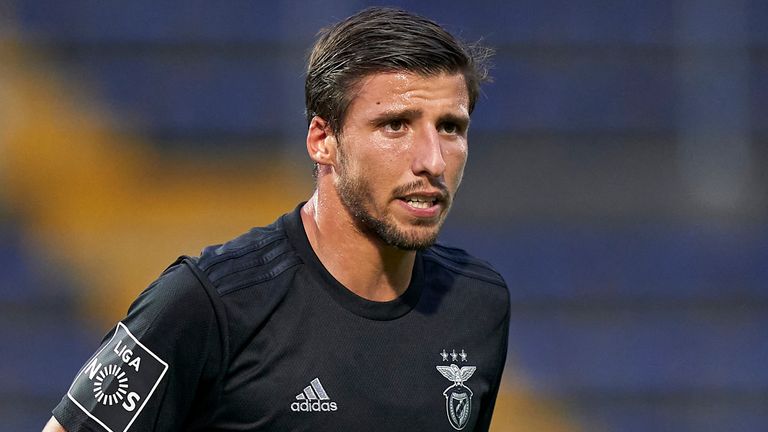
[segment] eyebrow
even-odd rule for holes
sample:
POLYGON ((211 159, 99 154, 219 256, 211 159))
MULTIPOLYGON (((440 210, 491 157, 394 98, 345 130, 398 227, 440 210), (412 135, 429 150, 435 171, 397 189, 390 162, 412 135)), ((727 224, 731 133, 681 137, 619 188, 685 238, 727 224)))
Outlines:
MULTIPOLYGON (((374 126, 382 125, 397 120, 414 120, 423 116, 423 111, 416 109, 407 109, 403 110, 393 110, 384 112, 371 119, 369 123, 374 126)), ((464 129, 468 128, 471 119, 467 116, 459 115, 448 113, 440 116, 438 120, 438 124, 449 123, 453 123, 464 129)))
POLYGON ((422 110, 414 109, 406 109, 404 110, 389 110, 382 113, 371 119, 369 123, 374 126, 378 126, 397 120, 412 120, 420 118, 423 114, 422 110))

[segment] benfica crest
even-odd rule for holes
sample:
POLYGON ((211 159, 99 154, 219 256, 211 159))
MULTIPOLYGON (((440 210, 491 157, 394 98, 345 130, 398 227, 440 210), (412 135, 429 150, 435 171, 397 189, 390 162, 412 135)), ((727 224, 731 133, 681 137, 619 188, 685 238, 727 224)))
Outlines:
POLYGON ((456 430, 461 430, 467 425, 471 412, 471 404, 473 392, 467 387, 463 383, 469 379, 476 370, 476 366, 465 366, 460 368, 455 363, 448 366, 436 366, 437 370, 446 378, 454 383, 443 391, 446 401, 446 409, 449 422, 456 430))

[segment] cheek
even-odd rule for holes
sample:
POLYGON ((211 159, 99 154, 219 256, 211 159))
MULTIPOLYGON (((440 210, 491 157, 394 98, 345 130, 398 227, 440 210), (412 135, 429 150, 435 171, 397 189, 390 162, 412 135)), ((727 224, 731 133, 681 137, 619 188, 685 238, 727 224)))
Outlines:
POLYGON ((445 149, 443 156, 446 163, 445 179, 448 186, 454 192, 458 189, 463 177, 463 173, 468 154, 468 149, 465 143, 461 145, 452 145, 445 149))
POLYGON ((414 138, 410 135, 396 139, 387 138, 374 134, 374 137, 370 140, 370 144, 369 148, 371 152, 382 158, 389 160, 396 160, 401 158, 406 154, 410 152, 414 144, 414 138))
POLYGON ((368 204, 378 208, 377 202, 389 194, 394 185, 399 163, 407 159, 397 147, 377 140, 373 140, 369 138, 364 141, 355 141, 356 148, 347 148, 344 157, 345 161, 344 165, 346 178, 353 179, 358 188, 365 191, 367 197, 375 199, 368 204))
POLYGON ((468 148, 465 142, 455 143, 444 148, 444 157, 448 170, 452 172, 458 172, 458 177, 460 178, 467 160, 468 154, 468 148))
POLYGON ((394 139, 371 139, 368 143, 368 147, 361 154, 361 159, 364 159, 367 173, 369 175, 379 174, 398 175, 404 168, 408 164, 410 151, 413 145, 410 139, 395 140, 394 139))

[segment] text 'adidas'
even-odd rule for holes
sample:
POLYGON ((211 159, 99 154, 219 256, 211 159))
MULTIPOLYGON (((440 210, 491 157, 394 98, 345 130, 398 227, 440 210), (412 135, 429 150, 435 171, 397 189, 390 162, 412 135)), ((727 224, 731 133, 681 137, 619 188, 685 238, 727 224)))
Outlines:
POLYGON ((291 403, 291 410, 295 412, 332 412, 338 409, 336 402, 330 401, 331 400, 317 377, 310 382, 310 385, 304 388, 303 392, 296 396, 296 402, 291 403))

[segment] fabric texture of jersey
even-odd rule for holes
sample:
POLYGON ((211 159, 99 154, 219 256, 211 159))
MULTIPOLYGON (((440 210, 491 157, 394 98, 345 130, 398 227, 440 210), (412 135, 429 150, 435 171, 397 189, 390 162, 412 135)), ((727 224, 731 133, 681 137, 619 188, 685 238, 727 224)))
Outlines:
POLYGON ((257 228, 227 243, 206 248, 198 258, 181 257, 138 297, 125 317, 106 337, 94 356, 86 362, 53 414, 68 431, 194 431, 198 430, 301 431, 389 431, 480 431, 488 429, 506 357, 509 316, 509 295, 503 279, 489 265, 460 250, 438 245, 417 253, 411 283, 401 297, 389 302, 371 302, 350 292, 324 268, 310 246, 302 224, 299 207, 267 227, 257 228))

